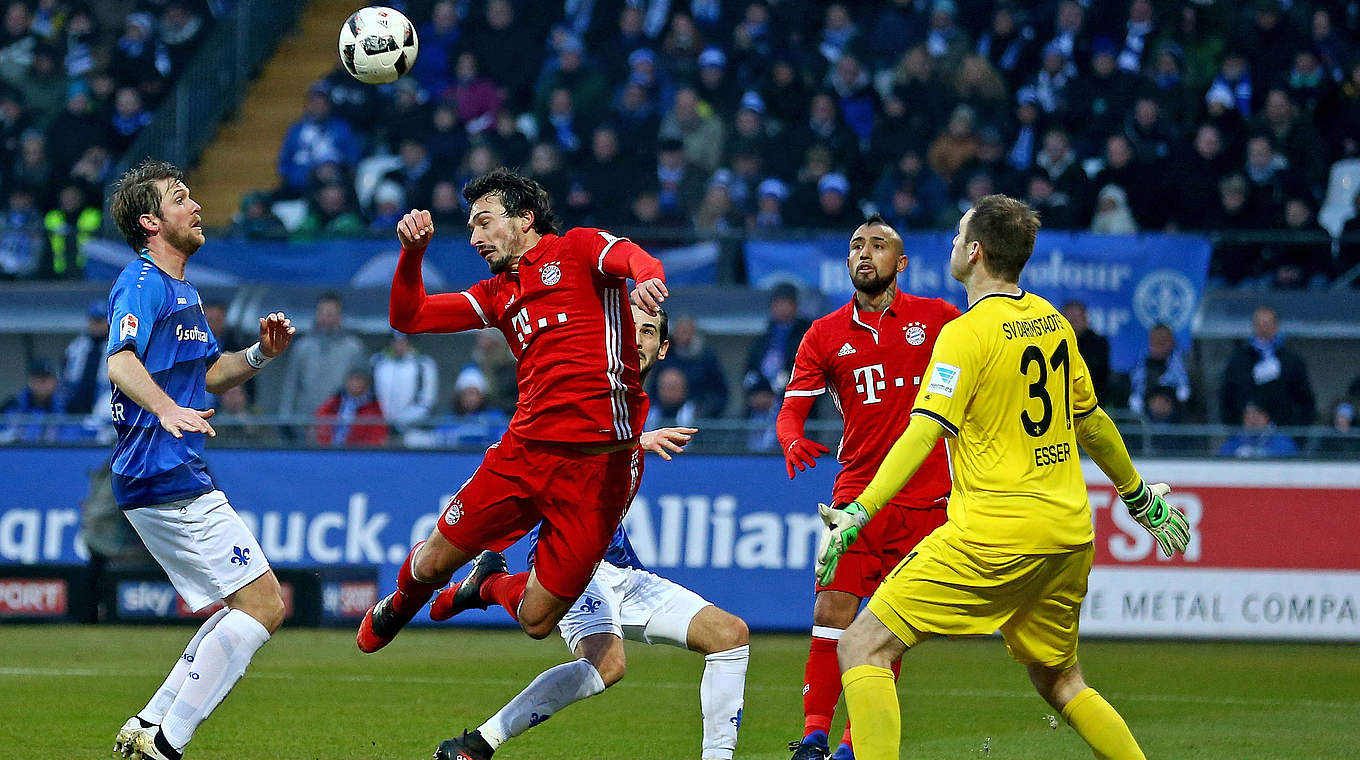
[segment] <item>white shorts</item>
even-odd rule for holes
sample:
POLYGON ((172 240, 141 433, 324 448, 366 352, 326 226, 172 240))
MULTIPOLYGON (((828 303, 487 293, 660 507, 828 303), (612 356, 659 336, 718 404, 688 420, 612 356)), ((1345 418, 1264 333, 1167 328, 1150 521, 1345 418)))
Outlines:
POLYGON ((269 565, 255 538, 219 489, 197 497, 123 511, 149 551, 165 571, 177 591, 191 610, 196 612, 234 593, 269 571, 269 565))
POLYGON ((663 644, 686 648, 685 634, 689 622, 698 612, 712 604, 698 594, 674 582, 644 570, 621 567, 602 561, 585 590, 558 624, 559 630, 569 649, 574 652, 581 639, 594 634, 609 633, 624 639, 653 644, 663 644))

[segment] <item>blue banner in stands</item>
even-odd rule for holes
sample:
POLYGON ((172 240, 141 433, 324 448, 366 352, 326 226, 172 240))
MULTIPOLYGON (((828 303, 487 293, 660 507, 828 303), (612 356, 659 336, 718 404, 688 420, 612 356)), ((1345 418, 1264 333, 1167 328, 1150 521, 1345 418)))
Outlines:
MULTIPOLYGON (((1127 372, 1146 350, 1147 329, 1160 322, 1171 326, 1182 346, 1190 345, 1192 322, 1202 296, 1212 249, 1208 239, 1189 235, 1106 236, 1081 233, 1040 232, 1035 251, 1022 276, 1021 285, 1059 306, 1072 299, 1086 303, 1092 328, 1110 340, 1112 369, 1127 372)), ((749 282, 765 289, 783 280, 821 291, 834 301, 848 300, 852 291, 846 268, 848 237, 841 235, 794 242, 749 241, 744 248, 749 282)), ((906 291, 916 295, 945 298, 962 307, 966 303, 962 286, 947 273, 953 232, 904 234, 904 246, 910 262, 900 284, 906 291)))
MULTIPOLYGON (((194 255, 189 277, 198 285, 237 285, 250 282, 389 288, 400 252, 394 241, 374 239, 339 239, 305 243, 258 242, 227 239, 210 241, 194 255)), ((428 248, 424 261, 425 281, 430 290, 460 289, 489 275, 486 265, 460 234, 456 239, 437 240, 428 248)), ((715 242, 674 248, 650 248, 666 267, 668 283, 674 286, 716 283, 719 248, 715 242)), ((86 279, 103 282, 111 281, 134 255, 124 242, 92 241, 87 248, 86 279)))
MULTIPOLYGON (((830 464, 801 474, 795 482, 787 478, 782 457, 685 455, 669 463, 649 457, 640 492, 626 519, 633 545, 648 568, 689 587, 761 629, 805 629, 811 619, 813 553, 821 525, 815 503, 828 497, 836 468, 830 464)), ((256 534, 273 567, 377 565, 383 590, 394 588, 396 572, 412 544, 427 537, 447 499, 482 461, 480 455, 439 452, 355 452, 223 449, 209 452, 208 462, 216 482, 256 534)), ((82 507, 94 473, 108 453, 101 448, 0 449, 0 471, 34 474, 5 478, 5 499, 0 505, 0 564, 85 563, 89 554, 80 536, 82 507)), ((130 532, 125 519, 106 510, 101 521, 93 504, 91 530, 130 532)), ((469 613, 464 622, 508 624, 504 612, 469 613)), ((524 547, 519 544, 506 553, 512 569, 525 569, 524 547)), ((118 538, 101 534, 92 544, 108 545, 118 538)))

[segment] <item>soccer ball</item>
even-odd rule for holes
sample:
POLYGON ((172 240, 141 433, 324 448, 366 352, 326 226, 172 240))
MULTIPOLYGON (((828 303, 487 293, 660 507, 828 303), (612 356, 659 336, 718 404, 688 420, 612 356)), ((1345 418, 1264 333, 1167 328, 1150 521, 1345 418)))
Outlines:
POLYGON ((373 6, 360 9, 350 16, 340 30, 338 47, 341 62, 348 72, 359 81, 369 84, 380 84, 393 82, 412 67, 418 52, 418 41, 414 25, 401 13, 388 7, 373 6))

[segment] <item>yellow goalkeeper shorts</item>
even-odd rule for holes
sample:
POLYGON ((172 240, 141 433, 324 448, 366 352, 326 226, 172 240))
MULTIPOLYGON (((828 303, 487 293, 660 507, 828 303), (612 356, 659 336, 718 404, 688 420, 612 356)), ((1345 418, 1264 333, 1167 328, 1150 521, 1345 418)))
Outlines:
POLYGON ((1010 655, 1019 662, 1066 668, 1076 662, 1080 607, 1087 590, 1087 580, 1094 554, 1093 544, 1058 554, 1016 554, 988 549, 962 541, 954 524, 946 524, 929 535, 889 574, 870 599, 868 609, 909 647, 929 635, 964 636, 1002 632, 1010 655))

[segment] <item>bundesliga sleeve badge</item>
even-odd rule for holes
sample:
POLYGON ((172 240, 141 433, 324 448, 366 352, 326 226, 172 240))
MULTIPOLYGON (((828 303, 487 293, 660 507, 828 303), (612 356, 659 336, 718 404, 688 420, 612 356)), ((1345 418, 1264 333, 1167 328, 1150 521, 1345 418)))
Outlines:
POLYGON ((135 338, 137 335, 138 321, 134 314, 129 313, 123 316, 119 323, 119 341, 124 340, 130 337, 135 338))

